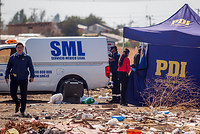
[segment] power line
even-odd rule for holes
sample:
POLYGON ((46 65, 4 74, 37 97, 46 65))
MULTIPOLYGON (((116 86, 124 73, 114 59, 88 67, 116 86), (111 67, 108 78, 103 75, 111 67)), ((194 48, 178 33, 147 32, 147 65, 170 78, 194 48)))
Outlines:
POLYGON ((32 17, 33 17, 33 21, 36 22, 36 10, 41 10, 38 8, 30 8, 30 10, 33 10, 32 17))

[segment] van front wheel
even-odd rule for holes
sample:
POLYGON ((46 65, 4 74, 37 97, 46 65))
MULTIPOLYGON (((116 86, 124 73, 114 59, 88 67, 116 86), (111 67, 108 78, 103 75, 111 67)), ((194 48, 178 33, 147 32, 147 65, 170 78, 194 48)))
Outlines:
POLYGON ((62 95, 64 90, 65 84, 65 80, 62 80, 60 83, 58 88, 56 92, 58 93, 62 93, 62 95))

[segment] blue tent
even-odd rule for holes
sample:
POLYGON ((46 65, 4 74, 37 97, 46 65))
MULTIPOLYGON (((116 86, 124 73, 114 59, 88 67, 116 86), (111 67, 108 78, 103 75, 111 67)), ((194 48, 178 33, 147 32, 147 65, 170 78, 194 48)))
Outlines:
POLYGON ((127 90, 126 97, 127 102, 131 104, 138 105, 142 105, 142 98, 138 92, 142 92, 145 87, 145 80, 155 78, 159 76, 163 77, 167 75, 174 77, 182 77, 191 76, 196 80, 194 81, 200 85, 200 60, 197 59, 200 55, 200 17, 186 4, 167 20, 159 24, 153 26, 147 27, 124 27, 123 37, 142 42, 148 43, 148 55, 147 59, 148 63, 148 67, 147 70, 139 70, 135 72, 132 71, 130 77, 127 90))
POLYGON ((138 41, 143 42, 154 44, 165 45, 176 45, 183 46, 200 47, 200 18, 186 3, 182 8, 178 10, 175 14, 165 21, 159 24, 153 26, 147 27, 124 27, 123 37, 138 41))

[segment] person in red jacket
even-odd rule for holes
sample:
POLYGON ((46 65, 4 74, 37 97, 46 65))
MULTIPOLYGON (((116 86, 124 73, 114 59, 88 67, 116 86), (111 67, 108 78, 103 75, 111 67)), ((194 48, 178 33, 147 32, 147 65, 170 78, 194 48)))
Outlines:
POLYGON ((128 57, 130 51, 128 51, 130 50, 126 48, 125 50, 124 50, 119 62, 118 70, 117 70, 119 74, 118 74, 120 85, 121 83, 121 100, 120 104, 124 106, 127 106, 127 103, 125 99, 125 95, 127 87, 128 81, 128 75, 131 69, 130 65, 130 61, 128 57))

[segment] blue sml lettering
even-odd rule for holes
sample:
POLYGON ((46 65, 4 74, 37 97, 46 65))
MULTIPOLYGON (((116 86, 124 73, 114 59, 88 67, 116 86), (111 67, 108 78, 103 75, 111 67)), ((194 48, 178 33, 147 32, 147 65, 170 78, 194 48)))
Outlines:
POLYGON ((78 56, 85 56, 85 53, 82 52, 82 45, 81 41, 77 41, 78 52, 78 56))
POLYGON ((77 44, 75 41, 71 41, 67 42, 68 41, 62 41, 61 44, 63 46, 60 46, 60 42, 56 41, 52 41, 50 44, 50 47, 54 50, 51 50, 52 57, 53 56, 85 56, 85 54, 82 49, 82 43, 81 41, 77 41, 77 44))
POLYGON ((76 56, 76 50, 75 45, 75 41, 69 41, 69 45, 67 41, 62 41, 62 48, 63 56, 67 56, 67 52, 69 57, 70 55, 71 57, 71 53, 72 51, 72 56, 76 56))
POLYGON ((50 51, 52 52, 50 53, 54 56, 60 56, 61 54, 61 50, 56 46, 60 46, 60 43, 57 41, 52 41, 50 44, 51 48, 55 50, 50 51))

